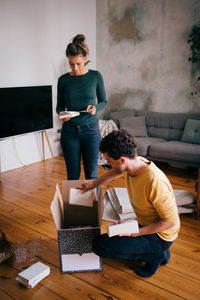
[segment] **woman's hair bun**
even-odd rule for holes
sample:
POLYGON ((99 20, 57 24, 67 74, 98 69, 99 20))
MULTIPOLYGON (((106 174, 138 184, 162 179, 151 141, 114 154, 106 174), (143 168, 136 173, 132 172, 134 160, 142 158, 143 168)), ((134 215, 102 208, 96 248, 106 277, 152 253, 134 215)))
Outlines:
POLYGON ((89 54, 89 50, 87 44, 85 43, 85 39, 86 39, 84 34, 77 34, 73 39, 72 43, 69 43, 66 49, 66 55, 67 57, 72 56, 80 55, 80 54, 85 57, 86 56, 89 54))
POLYGON ((85 39, 85 35, 81 34, 76 35, 73 39, 73 43, 84 43, 85 39))

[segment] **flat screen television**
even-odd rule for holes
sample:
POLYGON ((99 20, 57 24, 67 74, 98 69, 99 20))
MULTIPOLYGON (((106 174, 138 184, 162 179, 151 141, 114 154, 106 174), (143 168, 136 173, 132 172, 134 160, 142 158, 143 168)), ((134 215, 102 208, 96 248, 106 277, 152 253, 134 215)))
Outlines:
POLYGON ((48 85, 43 86, 14 87, 8 87, 0 88, 0 139, 33 132, 46 130, 52 128, 53 128, 52 100, 52 86, 48 85))

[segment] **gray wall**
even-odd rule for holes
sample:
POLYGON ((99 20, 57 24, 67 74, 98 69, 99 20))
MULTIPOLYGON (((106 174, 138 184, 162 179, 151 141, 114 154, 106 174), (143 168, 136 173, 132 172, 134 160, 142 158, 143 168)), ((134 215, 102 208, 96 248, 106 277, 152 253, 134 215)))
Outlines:
POLYGON ((109 104, 104 114, 104 118, 108 117, 108 112, 126 108, 144 109, 153 111, 164 112, 179 112, 200 111, 200 98, 191 96, 193 76, 191 63, 187 62, 190 54, 189 45, 187 42, 189 34, 193 25, 200 21, 200 0, 97 0, 97 35, 96 39, 97 43, 97 69, 103 74, 109 104))

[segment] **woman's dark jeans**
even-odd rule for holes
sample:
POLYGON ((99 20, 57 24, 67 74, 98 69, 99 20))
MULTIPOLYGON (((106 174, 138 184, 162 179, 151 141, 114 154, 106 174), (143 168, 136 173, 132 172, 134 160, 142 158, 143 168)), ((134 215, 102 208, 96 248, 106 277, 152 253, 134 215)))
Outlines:
POLYGON ((68 180, 78 180, 80 177, 81 168, 80 166, 81 156, 82 156, 85 175, 85 179, 94 179, 98 177, 98 165, 99 145, 101 140, 101 136, 99 128, 99 122, 95 121, 87 125, 79 126, 71 126, 67 124, 67 122, 63 123, 61 135, 61 141, 60 141, 63 152, 64 157, 67 170, 67 174, 68 180))
POLYGON ((107 234, 104 234, 97 238, 93 242, 93 251, 98 255, 104 257, 120 259, 126 259, 138 261, 150 262, 156 260, 161 260, 157 263, 162 263, 165 258, 165 251, 169 249, 173 242, 168 242, 163 240, 156 234, 146 235, 135 237, 129 237, 121 236, 123 237, 115 236, 109 238, 107 234))

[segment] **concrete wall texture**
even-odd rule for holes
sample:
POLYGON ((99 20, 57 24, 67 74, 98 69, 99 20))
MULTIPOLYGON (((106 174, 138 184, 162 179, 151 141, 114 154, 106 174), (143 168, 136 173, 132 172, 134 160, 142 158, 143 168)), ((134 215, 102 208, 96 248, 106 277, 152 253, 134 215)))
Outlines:
POLYGON ((141 110, 164 112, 188 112, 193 111, 200 112, 200 98, 190 95, 194 78, 194 74, 192 66, 188 59, 190 55, 190 46, 187 42, 192 27, 200 21, 200 0, 97 0, 97 5, 96 9, 97 15, 97 68, 102 74, 104 78, 107 96, 109 103, 107 109, 103 113, 105 118, 109 116, 109 111, 114 111, 122 109, 133 108, 141 110))

